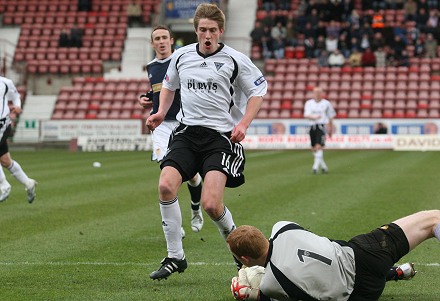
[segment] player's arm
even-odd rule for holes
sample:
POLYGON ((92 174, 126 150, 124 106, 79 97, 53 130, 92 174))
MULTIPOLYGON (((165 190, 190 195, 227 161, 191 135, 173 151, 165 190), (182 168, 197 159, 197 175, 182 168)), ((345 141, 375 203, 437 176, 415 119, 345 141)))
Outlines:
POLYGON ((246 107, 246 111, 243 117, 239 123, 235 126, 231 134, 231 142, 240 142, 245 138, 247 130, 253 120, 257 115, 260 109, 262 104, 263 98, 262 96, 252 96, 249 100, 246 107))
POLYGON ((138 101, 141 106, 146 109, 152 107, 153 103, 153 93, 151 85, 151 81, 147 80, 146 85, 146 91, 149 91, 145 93, 140 95, 138 101))
POLYGON ((153 130, 162 123, 165 118, 166 114, 170 108, 174 100, 175 91, 169 90, 168 88, 162 87, 160 94, 159 104, 158 112, 152 115, 148 118, 146 122, 146 126, 151 130, 153 130))
POLYGON ((332 137, 333 131, 333 118, 330 118, 329 121, 327 128, 327 133, 330 138, 332 137))
POLYGON ((6 95, 6 99, 11 101, 10 110, 12 112, 19 114, 22 112, 21 105, 21 98, 19 93, 12 81, 10 81, 6 83, 8 86, 8 91, 6 95))

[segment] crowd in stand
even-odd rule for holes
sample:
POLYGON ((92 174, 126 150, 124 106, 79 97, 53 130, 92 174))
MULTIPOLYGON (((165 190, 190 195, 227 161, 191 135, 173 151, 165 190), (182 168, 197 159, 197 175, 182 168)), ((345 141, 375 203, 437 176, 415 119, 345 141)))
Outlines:
POLYGON ((262 0, 260 9, 267 12, 263 18, 256 20, 254 28, 250 34, 253 44, 260 47, 263 59, 272 58, 280 59, 285 57, 286 47, 302 46, 306 58, 317 58, 320 66, 408 66, 411 57, 424 57, 433 58, 438 56, 438 48, 440 37, 439 10, 440 0, 362 0, 362 9, 355 9, 354 0, 302 0, 297 10, 291 10, 291 1, 285 0, 262 0), (403 22, 399 23, 387 24, 386 12, 390 10, 399 10, 404 13, 403 22), (280 15, 279 11, 288 11, 280 15))

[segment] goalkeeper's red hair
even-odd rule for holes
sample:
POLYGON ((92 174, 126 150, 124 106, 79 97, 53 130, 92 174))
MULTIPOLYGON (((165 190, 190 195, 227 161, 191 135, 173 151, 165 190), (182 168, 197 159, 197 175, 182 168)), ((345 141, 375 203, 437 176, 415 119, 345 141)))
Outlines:
POLYGON ((226 241, 232 253, 237 256, 239 260, 244 257, 249 258, 256 260, 260 259, 266 256, 269 246, 269 242, 261 231, 255 227, 247 225, 242 225, 237 228, 229 234, 226 241))

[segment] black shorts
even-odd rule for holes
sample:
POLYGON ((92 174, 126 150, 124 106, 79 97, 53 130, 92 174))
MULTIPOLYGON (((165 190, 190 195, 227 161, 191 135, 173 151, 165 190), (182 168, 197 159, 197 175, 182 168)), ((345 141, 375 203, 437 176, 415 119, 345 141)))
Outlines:
POLYGON ((3 134, 0 141, 0 156, 2 156, 10 151, 8 149, 8 144, 7 140, 10 136, 12 129, 11 130, 11 125, 8 125, 3 134))
POLYGON ((181 175, 183 181, 188 181, 198 173, 204 178, 207 172, 213 170, 219 170, 227 176, 226 187, 238 187, 244 183, 244 177, 243 173, 245 162, 244 150, 240 143, 232 143, 230 140, 230 133, 221 133, 211 129, 199 126, 188 126, 181 124, 172 132, 167 152, 160 166, 162 168, 166 166, 171 166, 177 169, 181 175))
POLYGON ((311 145, 313 148, 316 144, 320 144, 321 146, 325 146, 326 130, 325 125, 324 124, 320 124, 311 126, 309 132, 311 145))
POLYGON ((385 286, 387 273, 393 265, 409 252, 409 244, 406 236, 401 228, 395 224, 391 223, 374 230, 367 234, 359 235, 351 239, 348 243, 354 250, 356 269, 355 283, 354 290, 349 300, 351 301, 378 300, 383 291, 385 286))

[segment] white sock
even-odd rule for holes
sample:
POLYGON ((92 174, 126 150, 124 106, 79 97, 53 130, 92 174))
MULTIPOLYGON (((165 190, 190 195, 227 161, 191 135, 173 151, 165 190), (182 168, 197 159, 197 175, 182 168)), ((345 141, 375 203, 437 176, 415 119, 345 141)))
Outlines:
POLYGON ((440 223, 438 224, 437 224, 434 230, 434 234, 437 239, 440 240, 440 223))
POLYGON ((8 168, 12 176, 13 176, 21 183, 27 188, 31 188, 29 187, 28 187, 30 179, 29 178, 24 172, 19 163, 13 160, 12 159, 12 163, 8 168))
POLYGON ((9 182, 8 182, 4 173, 3 168, 0 167, 0 186, 1 188, 5 187, 10 186, 9 182))
POLYGON ((318 155, 318 151, 315 151, 314 153, 313 151, 314 161, 312 169, 314 170, 318 170, 320 162, 319 156, 318 155))
POLYGON ((164 234, 166 239, 168 256, 170 258, 175 258, 180 259, 184 258, 184 254, 181 234, 181 230, 182 218, 178 199, 177 197, 170 202, 166 202, 160 201, 160 210, 162 218, 162 225, 164 234))
POLYGON ((319 150, 317 150, 317 154, 319 162, 320 165, 322 169, 327 169, 327 166, 324 160, 323 150, 321 149, 319 150))
POLYGON ((214 222, 219 230, 220 233, 225 240, 226 240, 227 237, 236 227, 232 217, 231 213, 225 205, 223 212, 220 217, 216 220, 214 220, 214 222))

